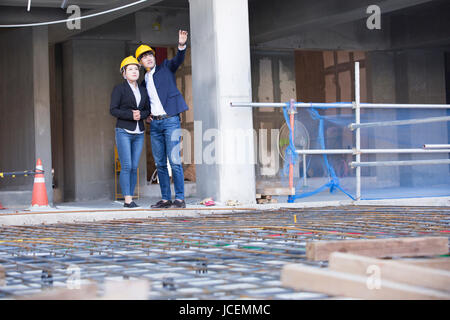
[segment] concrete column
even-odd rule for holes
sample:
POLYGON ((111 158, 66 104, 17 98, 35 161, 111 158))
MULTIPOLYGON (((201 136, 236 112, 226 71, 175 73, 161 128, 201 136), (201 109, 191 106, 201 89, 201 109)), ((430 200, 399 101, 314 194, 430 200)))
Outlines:
MULTIPOLYGON (((31 170, 35 168, 37 158, 41 158, 44 167, 46 184, 49 203, 53 203, 52 180, 50 113, 48 35, 47 27, 5 30, 0 33, 0 91, 0 111, 2 115, 0 122, 0 171, 16 171, 31 170)), ((5 204, 18 205, 31 204, 31 192, 33 188, 33 176, 19 176, 14 179, 10 178, 0 179, 0 189, 7 191, 20 191, 11 195, 5 204)))
POLYGON ((251 78, 248 15, 248 7, 247 0, 190 0, 190 20, 191 26, 193 94, 195 130, 195 156, 198 197, 213 196, 217 201, 238 200, 243 203, 255 203, 255 166, 252 112, 251 108, 233 109, 229 106, 230 102, 251 101, 251 78))
MULTIPOLYGON (((34 133, 33 78, 33 57, 32 34, 31 28, 0 30, 0 70, 4 70, 0 74, 0 111, 2 115, 0 119, 0 172, 20 171, 33 169, 36 162, 35 156, 34 133), (13 65, 15 71, 11 71, 13 65)), ((0 190, 5 191, 19 190, 32 192, 33 184, 33 179, 29 177, 21 177, 0 179, 0 190)), ((21 204, 31 203, 31 196, 28 200, 23 200, 21 204)))
POLYGON ((49 56, 48 33, 48 28, 46 27, 33 27, 32 33, 33 67, 33 88, 34 122, 34 130, 35 158, 41 158, 43 165, 47 192, 49 203, 53 205, 52 173, 51 136, 50 113, 50 99, 49 76, 49 56))

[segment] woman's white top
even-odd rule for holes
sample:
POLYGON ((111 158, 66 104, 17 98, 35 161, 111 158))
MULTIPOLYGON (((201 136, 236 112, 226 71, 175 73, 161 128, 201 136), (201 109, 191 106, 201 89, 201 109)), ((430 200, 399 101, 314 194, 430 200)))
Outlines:
MULTIPOLYGON (((141 99, 141 94, 139 88, 139 87, 136 82, 136 86, 127 81, 130 87, 134 94, 136 101, 137 104, 135 105, 139 106, 141 99)), ((124 130, 129 133, 134 134, 140 134, 144 132, 145 131, 141 131, 139 127, 139 122, 137 122, 136 127, 137 128, 133 131, 132 131, 125 129, 124 130)))

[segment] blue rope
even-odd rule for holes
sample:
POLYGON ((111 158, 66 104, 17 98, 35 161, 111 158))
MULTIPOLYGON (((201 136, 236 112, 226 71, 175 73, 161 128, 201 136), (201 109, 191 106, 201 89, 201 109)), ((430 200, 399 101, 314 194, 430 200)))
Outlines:
MULTIPOLYGON (((296 188, 296 194, 292 196, 288 196, 288 203, 292 203, 297 199, 311 196, 320 193, 329 187, 330 193, 332 193, 339 190, 352 199, 355 200, 355 198, 345 190, 341 186, 338 178, 333 167, 329 163, 327 155, 323 153, 323 157, 330 181, 313 191, 299 194, 299 190, 300 182, 296 188)), ((286 102, 286 106, 283 107, 283 112, 285 120, 289 129, 289 145, 285 151, 285 161, 283 169, 284 176, 288 175, 289 165, 291 162, 295 165, 298 161, 298 156, 296 152, 295 145, 292 136, 292 127, 291 129, 288 113, 288 108, 290 108, 290 104, 286 102)), ((321 149, 325 150, 324 127, 324 122, 325 118, 319 114, 313 105, 312 107, 307 109, 314 120, 319 120, 319 128, 318 139, 321 149)), ((321 108, 331 108, 329 107, 320 107, 321 108)))

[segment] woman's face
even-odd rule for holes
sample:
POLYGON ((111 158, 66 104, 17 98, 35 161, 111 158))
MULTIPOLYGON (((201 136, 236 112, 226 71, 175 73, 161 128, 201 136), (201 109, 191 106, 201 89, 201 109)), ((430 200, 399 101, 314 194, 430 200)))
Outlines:
POLYGON ((139 77, 139 67, 136 65, 128 65, 125 67, 124 76, 125 78, 130 81, 137 81, 139 77))
POLYGON ((156 63, 156 60, 154 55, 150 52, 147 52, 143 54, 140 61, 144 68, 149 69, 153 69, 156 63))

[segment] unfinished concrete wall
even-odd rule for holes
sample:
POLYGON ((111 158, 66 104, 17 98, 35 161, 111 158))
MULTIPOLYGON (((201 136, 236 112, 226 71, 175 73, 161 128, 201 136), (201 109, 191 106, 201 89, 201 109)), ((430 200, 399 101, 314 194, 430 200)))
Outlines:
MULTIPOLYGON (((253 50, 251 54, 252 78, 252 102, 287 102, 291 99, 296 99, 295 59, 293 50, 285 52, 281 51, 253 50)), ((257 148, 257 161, 256 179, 262 179, 272 177, 276 177, 281 174, 282 160, 278 150, 278 134, 284 123, 285 123, 282 109, 270 107, 268 108, 253 108, 253 124, 257 134, 257 143, 254 148, 257 148), (266 150, 263 150, 264 143, 266 150)))
MULTIPOLYGON (((397 101, 396 96, 395 59, 395 54, 391 52, 385 52, 377 51, 367 53, 367 78, 368 102, 373 103, 394 103, 397 101)), ((398 148, 395 142, 397 139, 397 127, 384 127, 376 130, 376 139, 372 139, 371 147, 382 149, 398 148)), ((397 186, 399 177, 399 167, 375 167, 375 173, 378 183, 386 187, 397 186)), ((379 109, 365 111, 369 116, 370 121, 389 121, 396 120, 397 110, 393 109, 380 110, 379 109)), ((379 154, 374 156, 373 160, 380 161, 398 160, 398 155, 393 155, 379 154)))
MULTIPOLYGON (((51 155, 49 77, 48 32, 46 27, 7 30, 0 33, 0 65, 2 72, 0 76, 0 109, 2 113, 0 129, 0 171, 13 171, 34 170, 37 158, 41 158, 44 167, 48 199, 52 204, 53 196, 51 181, 51 170, 52 166, 51 155)), ((31 191, 33 184, 33 176, 23 177, 0 179, 0 190, 20 190, 31 191)), ((27 202, 31 203, 31 198, 27 202)))
MULTIPOLYGON (((437 50, 407 50, 396 54, 396 86, 398 103, 416 103, 441 104, 446 103, 445 70, 445 56, 443 51, 437 50)), ((426 144, 438 143, 441 144, 448 144, 448 122, 441 122, 439 123, 416 125, 406 129, 399 128, 398 132, 402 134, 399 138, 409 143, 412 147, 419 148, 426 144)), ((404 167, 400 169, 402 183, 406 186, 414 186, 418 184, 423 184, 424 180, 433 177, 437 180, 447 178, 446 176, 441 174, 445 166, 437 165, 425 166, 404 167)), ((402 119, 406 117, 414 119, 443 116, 447 115, 446 110, 435 110, 429 111, 420 109, 418 110, 397 110, 397 118, 402 119)), ((445 157, 441 154, 433 155, 416 155, 401 156, 400 158, 406 160, 411 159, 415 160, 424 159, 441 159, 445 157)), ((445 183, 448 181, 441 181, 445 183)))
MULTIPOLYGON (((0 111, 2 115, 0 119, 0 171, 16 171, 33 169, 35 165, 34 126, 33 71, 32 67, 33 57, 32 28, 13 30, 0 31, 0 70, 4 70, 0 74, 0 111)), ((19 189, 32 190, 33 178, 18 177, 14 179, 10 178, 0 179, 0 190, 15 190, 19 189)))
MULTIPOLYGON (((114 197, 114 172, 115 118, 109 114, 110 97, 113 87, 123 80, 119 71, 120 62, 125 56, 125 45, 124 41, 73 40, 64 44, 63 50, 64 76, 64 86, 63 90, 64 102, 64 158, 65 168, 71 168, 65 171, 65 200, 88 200, 114 197)), ((146 184, 145 156, 141 156, 140 166, 140 185, 146 184)), ((142 154, 145 155, 145 149, 142 154)))

